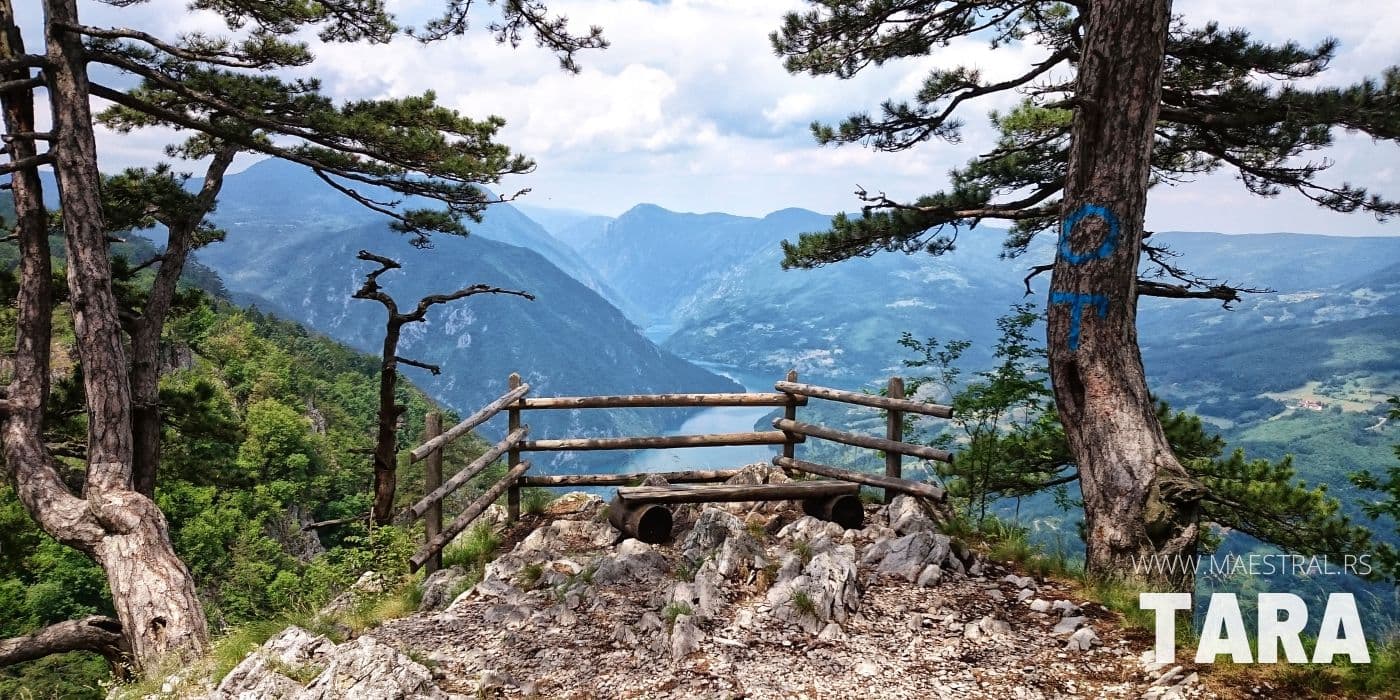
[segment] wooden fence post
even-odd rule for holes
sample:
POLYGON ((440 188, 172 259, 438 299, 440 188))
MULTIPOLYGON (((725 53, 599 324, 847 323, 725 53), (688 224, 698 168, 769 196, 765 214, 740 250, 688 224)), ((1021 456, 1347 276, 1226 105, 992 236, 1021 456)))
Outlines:
MULTIPOLYGON (((887 409, 887 439, 896 442, 902 442, 903 430, 903 412, 895 409, 887 409)), ((902 455, 896 452, 886 452, 886 476, 894 478, 902 478, 902 455)), ((904 388, 904 383, 901 377, 896 376, 889 379, 887 395, 891 398, 898 399, 905 399, 904 388)), ((884 498, 885 502, 889 503, 895 495, 891 489, 885 489, 884 498)))
MULTIPOLYGON (((788 439, 784 444, 782 448, 782 456, 786 457, 790 459, 795 458, 796 436, 788 433, 788 439)), ((791 420, 796 420, 797 412, 797 395, 793 394, 789 394, 791 401, 784 407, 784 418, 791 420)), ((786 381, 796 383, 798 376, 797 370, 793 369, 786 374, 786 381)), ((794 476, 797 474, 786 469, 783 470, 790 476, 794 476)))
MULTIPOLYGON (((513 483, 509 486, 507 500, 508 522, 516 522, 520 517, 521 491, 518 483, 513 483)), ((516 401, 508 407, 508 433, 520 427, 521 419, 520 402, 516 401)), ((518 445, 512 447, 507 454, 508 468, 512 469, 520 462, 520 452, 518 445)), ((521 385, 521 376, 517 373, 511 373, 508 382, 508 388, 513 390, 521 385)))
MULTIPOLYGON (((425 493, 432 493, 442 485, 443 448, 439 447, 430 453, 425 463, 425 493)), ((431 542, 442 530, 442 507, 440 499, 430 506, 425 514, 425 534, 426 542, 431 542)), ((425 417, 426 438, 430 440, 440 435, 442 431, 442 416, 438 411, 431 411, 425 417)), ((440 550, 431 556, 425 565, 426 574, 430 575, 441 568, 442 555, 440 550)))

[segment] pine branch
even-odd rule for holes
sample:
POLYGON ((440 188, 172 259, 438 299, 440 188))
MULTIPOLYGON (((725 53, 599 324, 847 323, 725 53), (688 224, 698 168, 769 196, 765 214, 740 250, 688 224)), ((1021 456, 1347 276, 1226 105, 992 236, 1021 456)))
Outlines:
POLYGON ((420 368, 429 371, 432 375, 437 376, 441 374, 441 367, 437 365, 422 362, 399 356, 395 356, 393 361, 397 364, 402 364, 420 368))
POLYGON ((37 155, 8 162, 0 165, 0 175, 9 174, 21 170, 33 168, 53 163, 54 157, 50 151, 37 155))
POLYGON ((45 85, 45 80, 41 77, 32 77, 29 78, 0 82, 0 94, 6 94, 14 91, 34 89, 45 85))
POLYGON ((110 40, 127 39, 141 42, 172 57, 187 61, 243 69, 265 69, 303 65, 310 62, 310 55, 303 52, 304 56, 301 60, 288 61, 283 57, 279 60, 270 56, 258 57, 244 53, 221 50, 213 47, 222 45, 227 42, 216 42, 202 50, 174 45, 146 32, 128 28, 104 28, 64 23, 54 23, 57 27, 90 37, 110 40))

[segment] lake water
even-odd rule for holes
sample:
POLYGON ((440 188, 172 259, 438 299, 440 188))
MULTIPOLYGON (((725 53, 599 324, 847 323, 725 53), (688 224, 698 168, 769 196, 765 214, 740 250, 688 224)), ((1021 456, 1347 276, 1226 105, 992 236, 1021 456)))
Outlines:
MULTIPOLYGON (((675 471, 710 468, 733 468, 757 462, 766 462, 779 452, 777 446, 759 445, 748 446, 705 447, 634 451, 618 471, 625 472, 654 471, 675 471)), ((668 435, 741 432, 751 432, 761 420, 778 409, 774 407, 719 407, 693 410, 695 414, 668 435)), ((697 363, 716 373, 724 375, 743 385, 746 391, 772 391, 772 379, 750 376, 738 369, 703 363, 697 363)), ((771 430, 771 426, 759 425, 760 430, 771 430)))

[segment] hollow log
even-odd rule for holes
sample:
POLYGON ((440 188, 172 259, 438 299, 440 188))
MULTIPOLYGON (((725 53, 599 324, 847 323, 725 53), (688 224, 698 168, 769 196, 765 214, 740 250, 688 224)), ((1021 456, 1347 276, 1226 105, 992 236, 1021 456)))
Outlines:
POLYGON ((885 438, 858 434, 817 425, 785 419, 775 419, 772 424, 780 430, 861 447, 951 463, 953 459, 951 452, 926 446, 892 441, 885 438))
POLYGON ((783 393, 699 393, 693 394, 616 395, 608 396, 548 397, 527 398, 522 403, 522 408, 530 410, 601 408, 694 407, 784 406, 806 404, 806 398, 783 393))
POLYGON ((826 498, 843 494, 856 495, 860 488, 858 484, 835 481, 803 481, 797 482, 770 484, 732 484, 654 487, 650 486, 624 487, 618 489, 617 497, 628 504, 649 503, 677 504, 686 503, 804 500, 816 498, 826 498))
POLYGON ((858 495, 846 494, 840 494, 828 497, 803 500, 803 509, 805 513, 819 519, 836 523, 847 529, 858 529, 863 526, 865 516, 864 507, 858 495))
POLYGON ((740 473, 740 469, 706 470, 599 474, 543 475, 521 477, 519 484, 524 487, 618 486, 626 486, 638 483, 649 476, 656 476, 670 483, 697 483, 726 481, 740 473))
POLYGON ((934 485, 902 478, 896 478, 850 470, 779 456, 772 459, 774 465, 787 469, 791 469, 819 476, 869 485, 943 502, 946 496, 945 490, 934 485))
POLYGON ((522 451, 578 451, 673 448, 717 446, 782 445, 790 439, 781 431, 726 433, 688 435, 631 437, 587 438, 540 440, 526 441, 519 446, 522 451))
POLYGON ((783 392, 882 409, 895 410, 942 418, 951 418, 953 409, 948 406, 904 399, 893 398, 835 389, 808 384, 780 381, 775 384, 776 389, 783 392))
POLYGON ((429 493, 400 514, 399 519, 401 523, 411 522, 424 515, 434 503, 438 503, 459 488, 467 481, 477 475, 524 438, 528 433, 528 426, 522 426, 512 432, 440 486, 429 493))
POLYGON ((530 468, 530 462, 526 461, 514 466, 504 478, 485 492, 469 506, 449 525, 445 529, 416 552, 410 559, 411 572, 415 572, 466 528, 503 494, 522 475, 530 468))
POLYGON ((510 404, 522 398, 529 390, 529 384, 522 384, 489 404, 440 435, 425 442, 410 452, 410 462, 415 463, 425 458, 439 447, 444 447, 475 427, 494 416, 510 404))
POLYGON ((672 513, 667 507, 659 504, 641 503, 628 503, 621 496, 615 495, 609 507, 609 522, 617 529, 625 535, 650 544, 661 544, 670 538, 673 522, 672 513))

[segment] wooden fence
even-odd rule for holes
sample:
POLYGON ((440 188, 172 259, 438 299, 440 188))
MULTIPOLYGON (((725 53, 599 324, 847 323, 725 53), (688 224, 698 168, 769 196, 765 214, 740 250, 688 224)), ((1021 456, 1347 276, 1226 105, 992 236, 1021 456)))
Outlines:
POLYGON ((903 441, 902 429, 905 413, 949 419, 951 407, 905 399, 903 380, 891 378, 886 397, 799 383, 795 372, 789 372, 785 381, 776 382, 774 393, 731 393, 550 397, 528 397, 529 386, 512 373, 506 393, 443 433, 439 416, 429 416, 426 442, 410 451, 410 463, 425 461, 426 494, 400 514, 400 523, 425 518, 425 543, 410 559, 412 567, 434 571, 441 566, 441 550, 504 494, 510 521, 520 517, 520 492, 523 487, 568 488, 584 486, 622 486, 635 484, 653 473, 674 484, 722 482, 739 473, 736 469, 617 474, 527 475, 531 462, 521 460, 521 453, 534 452, 656 449, 751 445, 779 445, 782 452, 771 461, 786 470, 882 488, 887 500, 896 492, 942 501, 945 491, 932 484, 902 478, 903 456, 950 462, 953 456, 947 451, 903 441), (747 407, 756 406, 782 407, 784 416, 774 419, 772 431, 661 436, 528 439, 529 429, 521 420, 524 411, 666 407, 670 408, 747 407), (886 434, 882 437, 849 432, 797 420, 797 409, 815 398, 883 410, 886 414, 886 434), (883 452, 886 473, 872 474, 797 459, 796 447, 810 437, 883 452), (507 435, 445 482, 442 478, 442 452, 447 445, 503 411, 507 413, 507 435), (505 455, 508 472, 444 527, 442 523, 441 501, 505 455))

